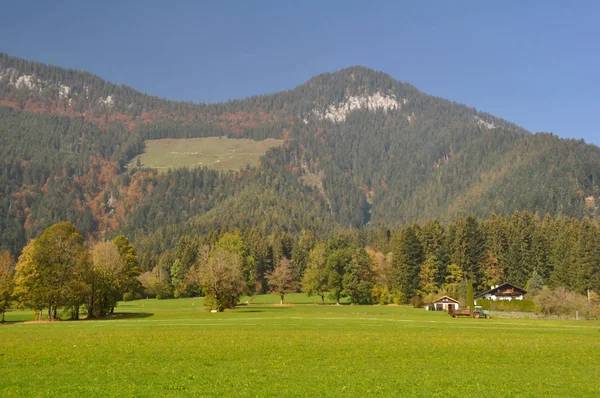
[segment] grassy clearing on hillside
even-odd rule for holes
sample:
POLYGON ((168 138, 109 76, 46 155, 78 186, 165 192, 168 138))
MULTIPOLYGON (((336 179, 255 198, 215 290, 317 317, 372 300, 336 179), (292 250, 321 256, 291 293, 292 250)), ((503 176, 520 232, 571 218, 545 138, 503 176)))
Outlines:
MULTIPOLYGON (((252 304, 214 315, 203 310, 201 298, 175 300, 142 300, 119 304, 118 311, 136 316, 112 320, 0 325, 0 396, 360 396, 563 396, 594 397, 600 395, 597 363, 600 359, 600 321, 489 320, 454 319, 445 314, 404 307, 389 306, 311 305, 279 306, 252 304)), ((9 313, 9 320, 26 319, 28 312, 9 313)), ((291 294, 289 302, 312 300, 291 294)), ((253 302, 270 300, 271 296, 258 296, 253 302)))
POLYGON ((128 167, 135 167, 138 157, 143 167, 162 169, 193 167, 201 167, 205 166, 217 170, 238 170, 247 166, 256 166, 259 160, 269 149, 282 145, 283 141, 270 138, 260 141, 245 139, 230 139, 226 137, 208 137, 204 138, 146 140, 146 151, 132 160, 128 167))

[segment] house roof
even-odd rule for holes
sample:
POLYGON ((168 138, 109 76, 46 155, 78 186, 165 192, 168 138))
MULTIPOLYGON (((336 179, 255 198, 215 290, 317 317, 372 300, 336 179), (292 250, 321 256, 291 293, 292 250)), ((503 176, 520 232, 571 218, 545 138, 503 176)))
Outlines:
POLYGON ((450 301, 455 303, 459 303, 459 301, 452 298, 448 296, 443 296, 439 298, 433 303, 445 302, 450 301), (444 300, 445 299, 447 300, 444 300))
POLYGON ((493 288, 478 294, 474 297, 475 299, 480 298, 488 294, 503 296, 518 296, 526 294, 527 292, 526 290, 510 283, 504 283, 493 288), (505 290, 511 290, 512 288, 512 292, 505 292, 505 290))

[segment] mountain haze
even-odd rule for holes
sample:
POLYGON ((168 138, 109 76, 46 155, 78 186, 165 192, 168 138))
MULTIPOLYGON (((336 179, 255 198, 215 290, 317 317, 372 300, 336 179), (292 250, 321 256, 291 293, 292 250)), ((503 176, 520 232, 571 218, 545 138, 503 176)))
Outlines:
POLYGON ((71 221, 91 239, 125 233, 139 243, 154 235, 167 248, 183 234, 254 227, 268 233, 310 230, 322 235, 335 228, 413 222, 434 219, 448 220, 460 215, 488 216, 492 212, 504 214, 522 210, 581 218, 596 217, 600 175, 600 148, 577 140, 566 140, 547 133, 533 134, 509 122, 461 104, 428 95, 383 73, 358 66, 319 75, 292 90, 217 104, 196 104, 164 100, 125 86, 117 86, 89 73, 35 63, 0 53, 0 247, 17 253, 28 239, 38 236, 44 228, 60 220, 71 221), (173 170, 165 173, 143 168, 128 170, 124 166, 143 150, 145 139, 223 136, 257 139, 285 138, 284 146, 268 151, 257 167, 222 174, 205 168, 173 170))

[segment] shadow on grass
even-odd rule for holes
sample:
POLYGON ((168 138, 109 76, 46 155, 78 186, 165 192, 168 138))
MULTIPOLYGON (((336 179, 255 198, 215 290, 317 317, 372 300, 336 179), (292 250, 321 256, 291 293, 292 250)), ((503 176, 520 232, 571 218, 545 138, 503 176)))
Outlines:
POLYGON ((0 325, 25 324, 40 324, 53 323, 76 322, 85 322, 104 321, 130 319, 141 319, 151 317, 155 314, 152 313, 117 313, 103 317, 89 318, 83 317, 80 319, 60 319, 51 321, 47 319, 43 319, 39 321, 29 319, 11 320, 0 323, 0 325))
POLYGON ((289 309, 290 306, 282 306, 280 307, 268 305, 256 305, 256 307, 235 307, 234 311, 236 312, 253 313, 272 312, 273 311, 284 310, 289 309))
POLYGON ((2 325, 9 325, 23 323, 27 321, 23 321, 19 320, 17 321, 8 321, 0 322, 0 327, 2 327, 2 325))
POLYGON ((141 319, 151 317, 155 314, 153 313, 140 312, 138 313, 120 313, 110 314, 103 317, 98 317, 89 319, 87 318, 81 320, 88 321, 93 321, 100 320, 104 321, 109 320, 135 319, 141 319))

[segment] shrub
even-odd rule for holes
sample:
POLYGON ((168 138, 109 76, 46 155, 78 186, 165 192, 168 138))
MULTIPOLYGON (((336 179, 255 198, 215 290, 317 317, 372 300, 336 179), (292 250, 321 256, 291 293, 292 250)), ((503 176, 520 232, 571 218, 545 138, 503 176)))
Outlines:
POLYGON ((420 297, 422 296, 415 296, 411 298, 411 303, 414 308, 419 308, 423 307, 423 299, 420 297))
POLYGON ((571 315, 578 311, 579 311, 583 314, 586 309, 590 312, 589 304, 585 296, 570 292, 564 288, 560 287, 554 289, 550 289, 545 286, 542 290, 534 299, 536 306, 536 312, 548 315, 556 315, 560 316, 565 315, 571 315))
POLYGON ((509 312, 535 312, 535 303, 530 300, 497 300, 497 301, 482 299, 478 299, 476 305, 481 305, 483 309, 488 310, 502 311, 509 312))
POLYGON ((397 305, 406 303, 405 296, 402 292, 395 290, 392 294, 392 302, 397 305))
POLYGON ((389 293, 387 287, 381 287, 381 289, 378 285, 374 285, 372 292, 373 303, 376 303, 380 305, 384 305, 388 304, 389 300, 389 293))

